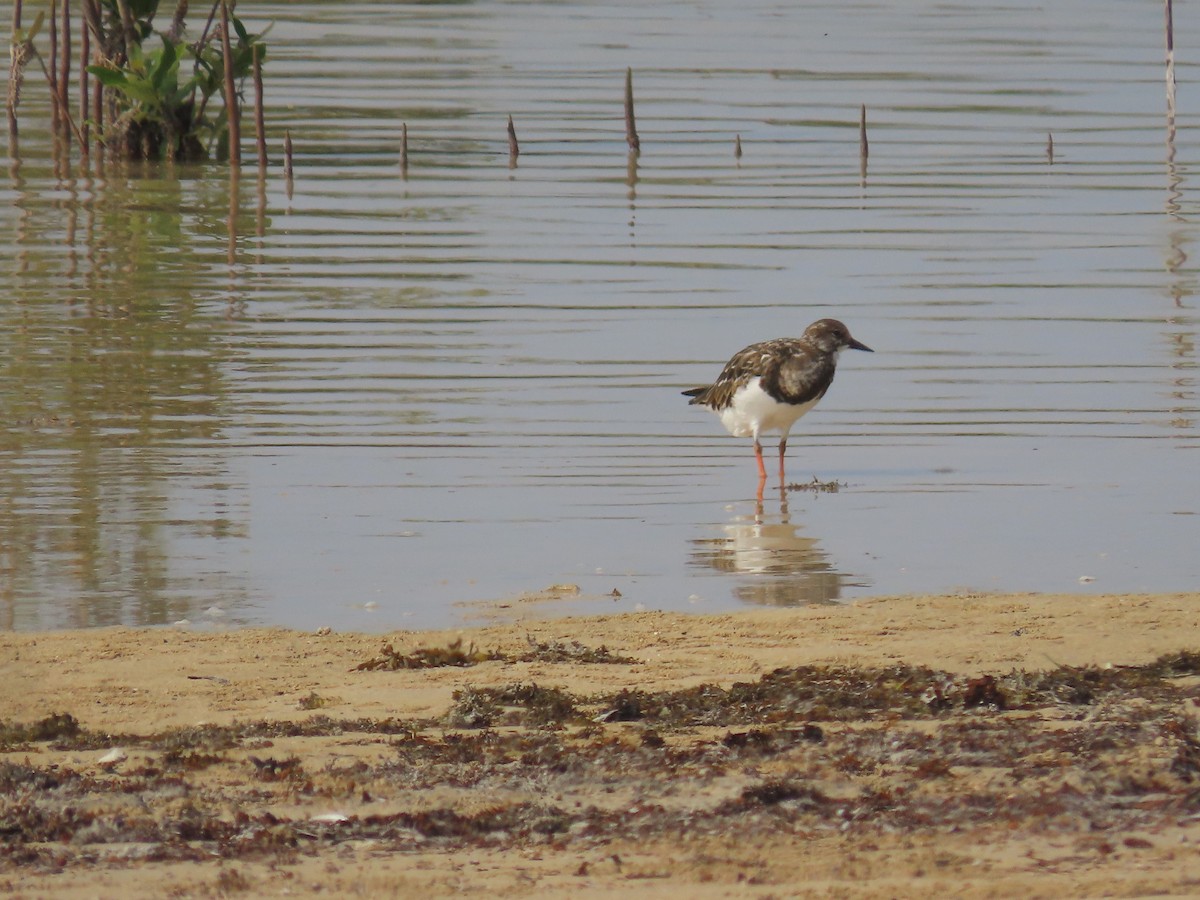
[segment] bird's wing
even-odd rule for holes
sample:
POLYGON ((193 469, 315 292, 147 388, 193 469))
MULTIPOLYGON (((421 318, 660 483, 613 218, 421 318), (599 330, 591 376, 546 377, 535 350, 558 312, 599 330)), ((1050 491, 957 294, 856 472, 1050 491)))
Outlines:
POLYGON ((836 357, 830 354, 806 352, 803 344, 795 343, 788 348, 789 352, 775 359, 773 370, 764 374, 763 380, 764 388, 779 400, 793 404, 801 404, 815 401, 823 397, 832 382, 836 365, 836 357))
POLYGON ((727 408, 731 405, 734 393, 752 377, 762 374, 770 362, 769 345, 773 343, 769 341, 750 345, 737 353, 728 361, 714 383, 706 387, 691 390, 684 392, 693 398, 690 403, 705 406, 717 411, 727 408))

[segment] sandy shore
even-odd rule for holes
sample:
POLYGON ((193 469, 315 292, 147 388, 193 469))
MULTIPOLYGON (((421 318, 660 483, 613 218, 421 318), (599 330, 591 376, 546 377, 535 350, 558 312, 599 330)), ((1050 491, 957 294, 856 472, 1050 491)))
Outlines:
POLYGON ((222 633, 125 629, 0 635, 0 891, 21 897, 166 896, 450 896, 480 889, 499 896, 746 897, 1029 897, 1187 895, 1200 894, 1200 741, 1196 733, 1200 593, 1153 596, 970 596, 885 598, 848 605, 699 616, 659 613, 521 621, 475 629, 376 636, 258 629, 222 633), (418 660, 474 664, 391 669, 418 660))

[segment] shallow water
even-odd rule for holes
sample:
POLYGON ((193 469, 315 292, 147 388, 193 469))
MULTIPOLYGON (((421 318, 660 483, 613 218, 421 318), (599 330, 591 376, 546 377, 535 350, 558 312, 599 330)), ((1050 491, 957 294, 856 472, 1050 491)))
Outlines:
POLYGON ((1196 339, 1194 58, 1200 31, 1177 9, 1179 108, 1174 131, 1166 122, 1161 8, 1114 2, 992 6, 710 3, 244 4, 251 31, 272 21, 266 88, 274 161, 261 186, 251 163, 232 190, 223 166, 132 167, 56 178, 45 133, 43 87, 27 86, 19 157, 0 186, 0 261, 8 275, 0 331, 0 623, 14 629, 190 621, 374 629, 452 624, 480 614, 472 602, 574 583, 582 594, 558 610, 719 609, 931 591, 1175 591, 1200 585, 1196 339), (792 333, 823 315, 842 317, 875 354, 845 353, 832 391, 792 432, 790 478, 839 483, 837 493, 768 490, 760 506, 750 446, 678 394, 713 378, 727 357, 749 342, 792 333), (633 67, 642 155, 628 160, 620 106, 626 65, 633 67), (284 128, 296 141, 296 179, 290 199, 277 161, 284 128), (871 154, 864 178, 858 156, 859 104, 866 104, 871 154), (522 148, 510 169, 504 122, 511 113, 522 148), (398 167, 400 123, 409 126, 409 170, 398 167))

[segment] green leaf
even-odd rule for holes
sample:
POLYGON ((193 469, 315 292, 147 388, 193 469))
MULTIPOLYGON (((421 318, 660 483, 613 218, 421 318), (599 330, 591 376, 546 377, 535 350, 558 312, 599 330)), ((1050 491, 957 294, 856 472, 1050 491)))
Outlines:
POLYGON ((104 85, 108 87, 119 88, 123 86, 126 82, 126 76, 124 72, 119 70, 100 65, 91 65, 87 67, 87 71, 94 76, 104 85))
POLYGON ((159 94, 145 78, 118 70, 101 66, 89 66, 88 71, 92 74, 104 85, 117 90, 130 99, 147 107, 156 110, 161 108, 162 100, 159 94))
POLYGON ((150 83, 157 91, 161 92, 168 76, 177 64, 178 56, 176 46, 163 37, 163 47, 153 64, 149 76, 150 83))
POLYGON ((40 30, 44 22, 45 16, 45 12, 39 12, 35 18, 34 23, 27 29, 15 29, 11 42, 13 46, 27 43, 31 44, 40 30))
POLYGON ((146 57, 140 43, 132 43, 127 48, 127 60, 125 66, 126 70, 130 73, 137 76, 142 76, 146 74, 146 57))
POLYGON ((232 55, 233 67, 233 72, 235 79, 240 80, 246 77, 252 72, 253 66, 253 52, 252 48, 243 46, 235 50, 232 55))
POLYGON ((157 109, 161 107, 161 98, 159 94, 147 80, 142 78, 126 79, 125 84, 115 86, 133 100, 151 109, 157 109))
POLYGON ((193 80, 189 81, 178 87, 166 96, 166 100, 165 107, 173 109, 179 109, 186 101, 192 92, 193 80))
POLYGON ((231 16, 231 21, 240 41, 244 44, 250 43, 250 39, 244 26, 239 18, 231 16))
POLYGON ((204 55, 195 57, 196 70, 192 80, 206 98, 215 93, 223 81, 223 75, 213 64, 213 60, 204 55))

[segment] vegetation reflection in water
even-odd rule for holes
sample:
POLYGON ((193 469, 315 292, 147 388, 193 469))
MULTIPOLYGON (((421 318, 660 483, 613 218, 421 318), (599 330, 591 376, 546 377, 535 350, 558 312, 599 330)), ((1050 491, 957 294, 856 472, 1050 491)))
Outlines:
MULTIPOLYGON (((10 627, 14 597, 79 597, 79 606, 61 613, 64 625, 171 622, 189 612, 178 591, 168 533, 218 538, 244 532, 220 454, 187 454, 187 471, 181 473, 180 445, 212 446, 229 420, 231 402, 224 372, 231 360, 221 321, 212 315, 211 268, 225 253, 227 223, 223 216, 191 212, 228 208, 224 186, 195 172, 110 166, 104 175, 64 182, 65 201, 46 204, 44 196, 28 195, 20 163, 10 170, 18 215, 14 249, 19 276, 11 282, 7 299, 3 363, 5 430, 0 482, 7 512, 0 520, 10 627), (181 474, 191 484, 207 483, 209 513, 186 522, 174 519, 181 474)), ((45 174, 35 171, 31 178, 40 185, 45 174)))

